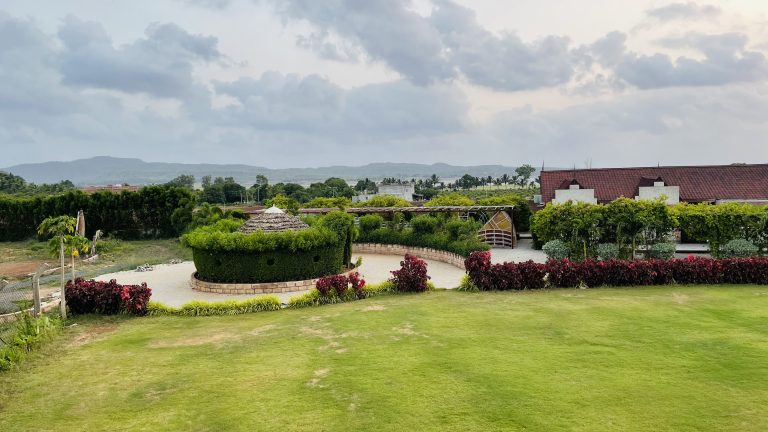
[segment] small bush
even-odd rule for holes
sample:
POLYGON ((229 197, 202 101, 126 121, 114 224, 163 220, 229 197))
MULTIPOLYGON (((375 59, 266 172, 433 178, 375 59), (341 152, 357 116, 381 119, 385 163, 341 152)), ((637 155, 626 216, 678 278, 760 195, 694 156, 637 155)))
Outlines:
POLYGON ((721 247, 719 252, 721 258, 739 258, 755 256, 759 255, 760 249, 753 243, 744 239, 737 239, 735 240, 731 240, 721 247))
POLYGON ((4 343, 0 345, 0 371, 8 370, 19 364, 27 353, 38 347, 44 342, 53 337, 61 327, 61 320, 54 316, 41 315, 40 317, 33 317, 28 311, 24 311, 19 315, 15 324, 9 333, 4 336, 4 343))
POLYGON ((336 297, 343 298, 353 293, 358 298, 365 298, 365 292, 363 289, 365 285, 365 280, 361 278, 358 272, 354 272, 349 275, 333 275, 320 278, 316 283, 316 289, 321 296, 328 297, 336 297))
POLYGON ((241 301, 231 300, 219 302, 193 301, 187 303, 179 308, 175 308, 156 302, 150 302, 148 306, 148 314, 152 316, 172 315, 179 316, 205 316, 228 315, 235 315, 266 311, 272 311, 281 309, 281 304, 279 300, 276 296, 262 296, 241 301))
POLYGON ((569 257, 570 252, 569 248, 566 243, 560 240, 552 240, 543 245, 542 250, 545 252, 549 259, 556 260, 560 260, 565 259, 569 257))
POLYGON ((415 235, 420 235, 433 234, 437 230, 439 222, 437 218, 431 216, 425 215, 414 217, 410 222, 410 225, 415 235))
POLYGON ((474 292, 479 291, 478 286, 474 283, 469 275, 465 274, 462 278, 460 283, 458 287, 457 286, 457 291, 470 292, 474 292))
POLYGON ((401 268, 391 272, 393 276, 390 280, 394 283, 399 292, 423 292, 428 290, 427 284, 430 278, 427 274, 427 262, 409 254, 406 254, 403 261, 400 262, 401 268))
POLYGON ((673 258, 676 251, 676 244, 672 243, 662 242, 664 243, 657 243, 651 246, 650 251, 650 257, 658 259, 669 259, 673 258))
POLYGON ((601 260, 615 259, 619 257, 619 249, 617 245, 612 243, 603 243, 598 245, 597 249, 598 257, 601 260))
POLYGON ((359 218, 359 227, 361 231, 364 235, 372 232, 378 229, 383 225, 384 221, 383 217, 379 215, 364 215, 359 218))
POLYGON ((289 298, 288 308, 299 308, 319 306, 321 305, 342 303, 396 292, 396 286, 390 281, 386 281, 379 284, 365 284, 359 285, 359 290, 362 291, 362 297, 354 288, 348 291, 342 296, 335 295, 335 291, 330 291, 329 295, 322 295, 316 288, 306 293, 289 298))
POLYGON ((127 313, 140 316, 147 314, 147 306, 152 290, 144 283, 140 285, 119 285, 114 279, 107 282, 96 281, 92 280, 86 281, 81 278, 77 278, 74 283, 70 280, 65 287, 67 305, 73 314, 88 314, 93 313, 97 314, 110 315, 121 313, 127 313))

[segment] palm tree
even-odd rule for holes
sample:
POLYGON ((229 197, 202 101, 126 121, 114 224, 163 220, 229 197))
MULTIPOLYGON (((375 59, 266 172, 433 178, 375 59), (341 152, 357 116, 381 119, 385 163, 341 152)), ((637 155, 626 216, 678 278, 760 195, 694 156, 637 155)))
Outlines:
POLYGON ((66 319, 65 277, 65 266, 64 262, 65 244, 65 237, 74 233, 77 221, 74 217, 68 216, 59 216, 57 217, 48 217, 38 226, 38 234, 42 236, 53 235, 52 240, 53 244, 58 243, 61 271, 61 289, 60 306, 62 319, 66 319))

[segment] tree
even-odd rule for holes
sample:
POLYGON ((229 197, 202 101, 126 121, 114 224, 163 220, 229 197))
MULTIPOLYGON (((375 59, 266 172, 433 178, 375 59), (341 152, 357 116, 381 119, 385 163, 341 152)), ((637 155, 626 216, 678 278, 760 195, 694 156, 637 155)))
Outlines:
POLYGON ((530 182, 531 177, 533 173, 537 170, 532 166, 528 164, 525 164, 515 169, 515 171, 518 185, 523 186, 527 186, 530 182))
POLYGON ((298 213, 299 204, 296 200, 291 198, 284 195, 278 195, 274 197, 269 199, 264 202, 265 206, 269 207, 274 206, 286 211, 289 213, 294 215, 298 213))
POLYGON ((62 318, 66 320, 66 309, 64 255, 65 253, 65 237, 74 233, 77 222, 75 218, 70 216, 60 216, 56 217, 47 217, 38 227, 38 234, 42 236, 53 235, 55 240, 59 245, 59 253, 61 269, 61 289, 60 306, 62 318))
POLYGON ((269 182, 266 176, 260 174, 256 176, 256 180, 254 184, 251 189, 256 195, 256 202, 260 202, 267 197, 268 192, 269 182))
POLYGON ((202 177, 202 188, 205 189, 211 186, 212 182, 212 177, 209 175, 207 175, 202 177))
POLYGON ((194 189, 195 177, 192 175, 188 175, 184 174, 179 176, 178 176, 165 184, 166 186, 177 187, 181 187, 190 190, 194 189))

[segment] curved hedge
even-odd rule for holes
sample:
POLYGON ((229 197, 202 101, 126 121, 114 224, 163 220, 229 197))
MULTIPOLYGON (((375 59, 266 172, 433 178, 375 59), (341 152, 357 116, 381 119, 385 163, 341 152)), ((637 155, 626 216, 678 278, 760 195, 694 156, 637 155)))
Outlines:
POLYGON ((292 281, 305 280, 337 273, 342 269, 343 246, 338 244, 313 249, 296 251, 280 250, 258 252, 224 251, 215 251, 193 248, 193 258, 198 274, 199 279, 211 282, 234 283, 255 283, 292 281))
POLYGON ((354 233, 352 216, 339 212, 333 212, 313 222, 311 227, 303 230, 267 233, 259 231, 248 234, 236 231, 243 221, 231 220, 222 220, 213 225, 202 227, 182 236, 182 243, 192 249, 198 278, 204 281, 230 283, 257 283, 305 280, 337 273, 349 265, 351 258, 351 245, 354 233))

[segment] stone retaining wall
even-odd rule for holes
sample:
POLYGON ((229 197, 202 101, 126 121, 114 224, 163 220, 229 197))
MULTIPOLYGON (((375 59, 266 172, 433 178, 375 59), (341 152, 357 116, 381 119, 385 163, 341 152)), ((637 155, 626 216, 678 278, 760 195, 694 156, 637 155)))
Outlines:
MULTIPOLYGON (((308 280, 267 283, 247 283, 243 284, 233 283, 219 283, 202 281, 196 278, 196 273, 192 273, 190 280, 190 285, 193 290, 219 294, 270 294, 294 292, 305 291, 315 288, 317 278, 308 280)), ((354 269, 343 273, 345 276, 358 270, 354 269)))
POLYGON ((455 266, 463 270, 465 269, 464 263, 465 259, 463 256, 450 252, 428 248, 388 244, 364 243, 355 243, 353 246, 353 253, 362 253, 404 256, 406 254, 414 255, 420 258, 442 262, 455 266))

